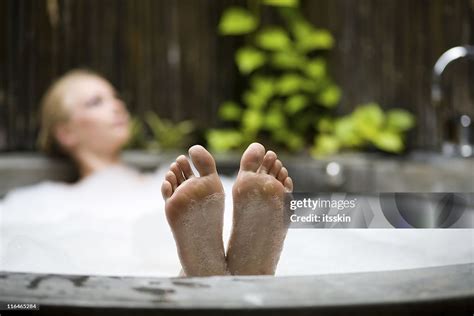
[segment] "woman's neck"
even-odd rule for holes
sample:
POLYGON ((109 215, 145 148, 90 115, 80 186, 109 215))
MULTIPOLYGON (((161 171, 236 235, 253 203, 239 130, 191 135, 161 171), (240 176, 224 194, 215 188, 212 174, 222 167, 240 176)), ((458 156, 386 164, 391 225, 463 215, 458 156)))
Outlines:
POLYGON ((112 154, 108 154, 89 152, 82 152, 75 155, 75 160, 78 165, 81 178, 84 178, 94 173, 109 167, 118 165, 122 165, 119 152, 112 154))

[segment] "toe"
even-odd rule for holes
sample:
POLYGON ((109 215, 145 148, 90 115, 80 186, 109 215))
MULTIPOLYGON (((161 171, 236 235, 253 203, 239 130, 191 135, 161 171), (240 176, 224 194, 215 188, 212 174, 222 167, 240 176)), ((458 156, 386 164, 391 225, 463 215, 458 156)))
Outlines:
POLYGON ((241 160, 240 166, 240 170, 245 171, 251 171, 256 172, 262 164, 265 153, 265 149, 264 146, 258 143, 252 143, 246 150, 243 154, 241 160))
POLYGON ((287 192, 292 192, 293 190, 293 182, 291 178, 289 177, 287 177, 284 181, 284 186, 287 192))
POLYGON ((189 162, 187 158, 183 155, 182 155, 178 157, 176 161, 179 167, 182 171, 184 176, 186 179, 190 178, 194 175, 189 162))
POLYGON ((199 145, 194 145, 189 150, 189 154, 194 165, 201 176, 206 176, 215 173, 217 173, 216 166, 214 159, 210 153, 203 147, 199 145))
POLYGON ((175 176, 177 180, 177 185, 180 185, 185 179, 181 170, 176 162, 175 162, 171 164, 170 169, 175 175, 175 176))
POLYGON ((161 189, 162 195, 165 200, 171 197, 173 191, 171 183, 166 180, 165 180, 162 185, 161 189))
POLYGON ((277 178, 283 185, 285 180, 288 176, 288 172, 286 168, 284 167, 282 167, 280 171, 277 175, 277 178))
POLYGON ((175 174, 171 171, 168 171, 165 177, 165 180, 169 182, 171 184, 173 192, 175 190, 178 184, 175 174))
POLYGON ((260 173, 264 173, 268 174, 271 169, 277 158, 277 155, 272 151, 267 151, 263 159, 262 165, 260 167, 258 171, 260 173))
POLYGON ((278 174, 282 168, 282 164, 280 160, 277 159, 274 164, 270 171, 270 174, 275 177, 277 177, 278 174))

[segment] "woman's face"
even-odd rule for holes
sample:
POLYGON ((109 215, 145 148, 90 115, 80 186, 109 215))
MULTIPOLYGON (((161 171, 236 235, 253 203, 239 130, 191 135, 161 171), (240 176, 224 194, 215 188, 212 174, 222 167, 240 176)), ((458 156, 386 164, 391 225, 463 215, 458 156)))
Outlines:
POLYGON ((116 92, 109 82, 97 76, 92 75, 88 76, 82 76, 71 81, 65 88, 64 100, 69 114, 69 120, 60 128, 64 129, 59 133, 58 138, 61 144, 74 154, 80 151, 85 151, 105 155, 117 153, 126 143, 130 137, 129 114, 122 100, 118 97, 116 92))

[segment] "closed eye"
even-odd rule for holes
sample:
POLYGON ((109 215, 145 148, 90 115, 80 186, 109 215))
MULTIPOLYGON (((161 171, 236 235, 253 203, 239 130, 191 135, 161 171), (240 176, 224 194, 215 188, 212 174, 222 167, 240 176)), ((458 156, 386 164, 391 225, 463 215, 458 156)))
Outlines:
POLYGON ((101 96, 94 96, 86 102, 86 106, 89 107, 94 107, 100 105, 102 103, 103 99, 101 96))

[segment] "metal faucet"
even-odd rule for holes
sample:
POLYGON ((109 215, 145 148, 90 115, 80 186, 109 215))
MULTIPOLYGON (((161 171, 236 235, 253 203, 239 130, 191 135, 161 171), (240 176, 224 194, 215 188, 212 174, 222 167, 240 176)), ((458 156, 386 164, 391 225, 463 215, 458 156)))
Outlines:
MULTIPOLYGON (((468 157, 473 156, 474 152, 473 151, 474 148, 472 136, 473 124, 471 117, 467 114, 462 114, 453 120, 453 126, 451 126, 455 131, 455 137, 450 139, 450 143, 445 140, 443 144, 443 154, 452 156, 455 155, 459 155, 463 157, 468 157)), ((474 59, 474 46, 463 46, 453 47, 442 54, 436 62, 433 69, 431 93, 431 101, 434 106, 438 106, 441 102, 443 97, 441 86, 441 76, 448 64, 453 61, 464 57, 474 59)))
POLYGON ((433 70, 432 80, 431 97, 433 105, 437 105, 441 102, 442 98, 441 83, 441 76, 445 69, 448 64, 457 59, 465 57, 474 58, 474 46, 457 46, 459 47, 454 47, 448 50, 441 55, 435 64, 433 70))

